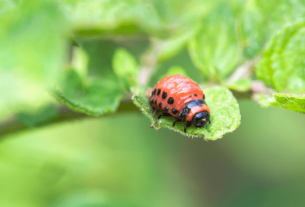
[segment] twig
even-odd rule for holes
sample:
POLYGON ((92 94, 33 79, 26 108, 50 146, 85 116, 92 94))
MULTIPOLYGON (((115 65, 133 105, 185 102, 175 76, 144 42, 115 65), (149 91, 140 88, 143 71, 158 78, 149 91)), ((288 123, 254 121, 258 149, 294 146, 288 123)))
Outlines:
MULTIPOLYGON (((268 95, 273 94, 274 90, 267 87, 263 82, 256 80, 252 81, 251 82, 250 90, 246 92, 242 92, 234 91, 234 96, 239 99, 249 99, 258 94, 264 94, 268 95)), ((228 83, 237 81, 238 80, 244 78, 251 78, 254 69, 253 69, 257 63, 260 59, 260 55, 254 58, 254 59, 247 61, 242 65, 238 67, 228 80, 228 83)))
POLYGON ((274 90, 267 87, 263 82, 259 81, 252 81, 251 84, 251 89, 250 89, 253 95, 254 94, 262 94, 271 95, 274 91, 274 90))
POLYGON ((252 69, 257 63, 260 59, 260 56, 258 56, 253 59, 245 62, 243 65, 239 66, 228 80, 228 82, 233 82, 239 80, 237 79, 246 78, 250 78, 251 76, 251 71, 252 69))
POLYGON ((143 55, 142 60, 142 66, 140 69, 139 75, 138 77, 138 81, 141 85, 145 85, 147 84, 152 73, 155 68, 158 58, 159 55, 162 50, 163 46, 162 42, 155 40, 152 39, 151 42, 151 48, 147 53, 143 55))

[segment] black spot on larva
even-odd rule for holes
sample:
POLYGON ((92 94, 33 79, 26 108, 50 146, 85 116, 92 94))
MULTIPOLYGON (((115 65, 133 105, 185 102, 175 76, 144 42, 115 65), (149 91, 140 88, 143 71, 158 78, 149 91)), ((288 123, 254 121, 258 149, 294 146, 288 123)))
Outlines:
POLYGON ((155 100, 155 105, 157 105, 157 100, 155 100))
POLYGON ((173 114, 177 114, 178 112, 178 110, 174 108, 173 107, 172 112, 173 114))
POLYGON ((166 107, 164 109, 165 112, 168 112, 168 109, 170 108, 166 107))
POLYGON ((172 97, 171 96, 168 100, 168 104, 173 104, 174 102, 174 98, 172 97))
POLYGON ((153 104, 153 101, 155 100, 151 100, 150 103, 153 104))
POLYGON ((160 101, 159 106, 161 109, 162 107, 162 103, 160 101))
POLYGON ((203 101, 205 99, 205 95, 203 93, 203 101))
POLYGON ((165 99, 167 96, 167 94, 164 90, 162 94, 162 99, 165 99))
POLYGON ((156 89, 154 89, 153 93, 152 91, 153 95, 155 95, 156 91, 156 89))
POLYGON ((190 98, 192 95, 189 95, 190 98))
POLYGON ((158 95, 160 95, 161 91, 161 89, 158 89, 157 94, 158 95))
POLYGON ((197 96, 197 94, 194 94, 194 96, 197 96))

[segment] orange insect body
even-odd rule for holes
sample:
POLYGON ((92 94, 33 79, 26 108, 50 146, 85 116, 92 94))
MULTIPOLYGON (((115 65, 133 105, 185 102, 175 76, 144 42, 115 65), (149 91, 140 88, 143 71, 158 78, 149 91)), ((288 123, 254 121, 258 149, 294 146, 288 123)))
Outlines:
POLYGON ((174 125, 176 121, 188 121, 188 125, 189 127, 192 121, 195 126, 200 127, 204 126, 207 121, 210 122, 209 118, 210 111, 204 100, 205 97, 200 87, 192 80, 184 76, 177 74, 178 75, 167 76, 158 82, 155 87, 150 98, 150 104, 154 110, 164 112, 163 116, 164 115, 170 115, 176 118, 174 125), (194 122, 194 117, 196 117, 197 122, 194 122))

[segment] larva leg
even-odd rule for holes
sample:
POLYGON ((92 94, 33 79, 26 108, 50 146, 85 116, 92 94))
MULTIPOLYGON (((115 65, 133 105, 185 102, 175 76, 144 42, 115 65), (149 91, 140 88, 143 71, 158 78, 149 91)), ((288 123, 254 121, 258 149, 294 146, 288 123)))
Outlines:
POLYGON ((181 120, 177 118, 176 118, 174 122, 173 123, 173 128, 175 126, 176 122, 183 121, 181 120))
POLYGON ((189 120, 186 125, 185 123, 184 130, 185 134, 186 132, 187 127, 191 126, 192 124, 191 120, 190 122, 189 120))
POLYGON ((156 108, 152 107, 152 112, 155 116, 156 110, 156 108))
POLYGON ((160 115, 159 114, 158 119, 159 119, 163 116, 172 116, 168 113, 164 113, 160 115))

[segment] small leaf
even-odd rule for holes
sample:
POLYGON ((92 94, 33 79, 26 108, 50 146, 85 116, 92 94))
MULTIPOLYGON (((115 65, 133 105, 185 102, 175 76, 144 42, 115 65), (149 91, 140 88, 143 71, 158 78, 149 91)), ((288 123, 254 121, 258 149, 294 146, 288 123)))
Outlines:
POLYGON ((138 73, 138 66, 136 61, 134 57, 126 50, 122 48, 120 48, 116 50, 113 58, 113 69, 116 75, 120 78, 125 77, 131 75, 136 76, 138 73))
POLYGON ((237 40, 235 33, 234 27, 235 21, 235 10, 228 5, 224 3, 219 5, 207 18, 205 18, 200 29, 195 37, 191 40, 189 45, 189 49, 193 62, 208 79, 220 81, 224 78, 235 69, 241 57, 237 40))
POLYGON ((240 113, 238 104, 236 100, 232 94, 229 90, 223 87, 218 86, 216 87, 208 88, 204 90, 206 101, 211 111, 211 125, 207 124, 204 128, 196 128, 192 126, 187 129, 187 133, 184 133, 184 123, 178 121, 174 128, 172 125, 174 118, 172 117, 163 117, 159 120, 154 116, 148 102, 147 98, 143 94, 138 94, 133 96, 133 100, 136 106, 138 106, 143 113, 152 121, 152 126, 157 129, 160 129, 160 127, 164 127, 178 132, 184 135, 192 137, 200 137, 204 138, 208 140, 215 140, 222 137, 226 133, 234 131, 238 127, 240 123, 240 113))
POLYGON ((139 68, 135 59, 128 51, 122 48, 120 48, 115 51, 114 56, 112 60, 112 63, 114 72, 119 79, 122 85, 122 87, 126 89, 126 90, 130 90, 131 87, 137 85, 137 75, 139 71, 139 68))
POLYGON ((60 83, 56 88, 52 90, 53 94, 57 100, 74 110, 85 113, 89 115, 101 115, 105 113, 109 113, 115 111, 119 105, 119 103, 123 96, 123 91, 119 85, 119 83, 112 80, 104 79, 96 79, 86 83, 81 79, 77 72, 71 69, 66 72, 63 78, 60 83))
POLYGON ((178 74, 182 75, 186 77, 189 77, 186 72, 182 67, 178 66, 172 66, 167 72, 167 73, 161 76, 160 76, 159 80, 160 80, 166 76, 174 75, 178 74))
POLYGON ((186 46, 187 42, 190 39, 196 34, 196 31, 197 27, 192 27, 194 28, 189 29, 186 31, 184 31, 173 36, 166 40, 161 41, 161 40, 158 41, 162 42, 162 50, 159 55, 158 58, 159 61, 165 60, 170 58, 182 51, 185 46, 186 46))
POLYGON ((275 93, 268 97, 267 96, 261 97, 260 98, 264 106, 274 106, 290 110, 298 112, 305 113, 305 96, 304 94, 300 95, 296 94, 275 93))
POLYGON ((89 57, 88 70, 88 78, 105 78, 114 80, 118 81, 118 77, 115 73, 113 69, 114 57, 116 51, 120 48, 124 48, 128 53, 132 54, 132 57, 136 58, 137 62, 139 62, 140 58, 147 49, 148 41, 145 39, 136 40, 127 38, 120 41, 121 42, 105 39, 93 39, 87 38, 79 41, 81 46, 89 57))
POLYGON ((53 104, 47 104, 33 111, 22 112, 18 112, 16 115, 19 121, 21 122, 28 127, 33 127, 38 126, 43 123, 53 119, 57 117, 58 116, 58 112, 56 106, 53 104))
POLYGON ((261 59, 258 64, 256 72, 258 78, 265 82, 267 84, 273 86, 276 90, 280 91, 305 92, 305 63, 304 59, 305 53, 305 41, 304 37, 305 33, 305 20, 300 20, 283 28, 283 29, 272 38, 263 54, 261 59))
POLYGON ((73 47, 73 56, 71 66, 72 68, 76 68, 75 69, 80 75, 84 77, 87 76, 87 70, 88 66, 89 58, 85 51, 80 47, 73 47))
POLYGON ((251 85, 251 80, 247 78, 242 78, 235 81, 231 82, 230 81, 227 85, 227 86, 229 89, 242 92, 247 91, 250 89, 251 85))

